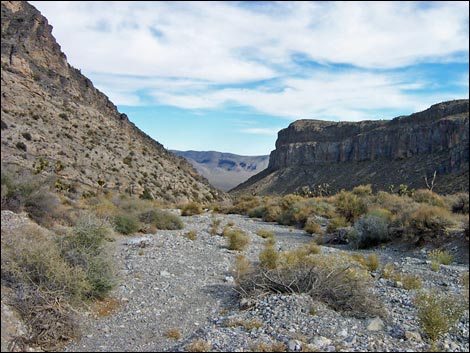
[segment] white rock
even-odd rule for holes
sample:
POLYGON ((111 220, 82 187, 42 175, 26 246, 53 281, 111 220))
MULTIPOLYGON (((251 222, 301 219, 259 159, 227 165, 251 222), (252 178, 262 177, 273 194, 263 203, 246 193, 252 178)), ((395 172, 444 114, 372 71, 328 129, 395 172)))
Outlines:
POLYGON ((378 317, 374 317, 376 318, 370 319, 368 320, 366 324, 367 326, 367 330, 372 331, 379 331, 383 329, 384 325, 383 321, 378 317))
POLYGON ((168 272, 164 270, 162 271, 160 271, 160 275, 163 277, 167 277, 167 278, 171 276, 172 275, 168 272))
POLYGON ((329 339, 325 337, 321 336, 315 336, 311 344, 316 347, 323 347, 328 345, 332 342, 331 339, 329 339))

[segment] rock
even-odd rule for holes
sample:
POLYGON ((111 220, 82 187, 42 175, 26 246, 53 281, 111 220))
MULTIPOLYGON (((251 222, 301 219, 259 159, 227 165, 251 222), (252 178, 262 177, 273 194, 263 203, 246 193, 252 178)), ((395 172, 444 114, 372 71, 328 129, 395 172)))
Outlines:
POLYGON ((230 283, 234 283, 235 281, 233 277, 231 276, 226 276, 224 279, 225 282, 230 283))
POLYGON ((382 320, 378 317, 374 317, 376 318, 370 319, 366 322, 367 330, 372 331, 379 331, 383 330, 384 326, 384 324, 382 320))
POLYGON ((287 346, 288 347, 288 351, 302 351, 302 343, 300 341, 296 340, 289 340, 287 346))
POLYGON ((312 341, 311 344, 313 346, 317 348, 319 348, 327 346, 333 341, 330 341, 332 340, 322 336, 315 336, 312 341))
POLYGON ((160 276, 168 278, 169 277, 171 277, 171 274, 168 272, 164 270, 162 271, 160 271, 160 276))
POLYGON ((423 341, 421 336, 420 333, 412 331, 405 331, 404 334, 405 339, 408 341, 413 341, 418 343, 422 343, 423 341))
POLYGON ((250 308, 254 306, 256 303, 256 301, 252 299, 244 298, 243 297, 240 301, 239 306, 241 310, 245 310, 250 308))

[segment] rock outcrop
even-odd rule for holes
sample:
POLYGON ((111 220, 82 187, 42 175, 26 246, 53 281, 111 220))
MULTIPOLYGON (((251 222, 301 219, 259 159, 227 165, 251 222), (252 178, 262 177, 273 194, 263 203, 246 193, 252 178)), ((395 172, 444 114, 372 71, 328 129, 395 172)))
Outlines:
POLYGON ((2 29, 1 52, 1 127, 2 131, 1 150, 2 165, 13 165, 34 170, 38 174, 55 175, 59 181, 56 186, 60 189, 82 192, 96 192, 108 189, 139 194, 146 190, 157 199, 173 202, 183 202, 191 200, 211 201, 224 196, 208 184, 207 180, 199 175, 185 159, 177 157, 136 127, 125 114, 120 113, 107 96, 95 88, 90 80, 68 64, 67 59, 52 34, 52 28, 45 17, 31 5, 22 1, 1 1, 1 25, 2 29))
POLYGON ((393 185, 405 184, 414 188, 426 188, 424 177, 430 178, 436 171, 435 190, 445 192, 468 190, 469 150, 469 100, 457 100, 437 104, 422 112, 389 120, 352 122, 332 122, 316 120, 298 120, 279 132, 275 150, 271 153, 268 169, 236 188, 235 192, 268 193, 283 193, 292 192, 303 186, 313 187, 319 184, 328 183, 333 191, 343 188, 348 189, 361 184, 372 184, 374 188, 388 190, 393 185))

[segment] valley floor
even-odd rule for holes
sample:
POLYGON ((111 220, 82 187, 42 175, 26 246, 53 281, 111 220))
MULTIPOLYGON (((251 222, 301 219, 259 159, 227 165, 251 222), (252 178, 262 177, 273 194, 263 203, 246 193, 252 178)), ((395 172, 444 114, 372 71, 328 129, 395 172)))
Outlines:
MULTIPOLYGON (((112 294, 113 298, 83 317, 83 336, 81 340, 67 347, 67 351, 202 351, 256 351, 273 349, 273 343, 283 346, 289 351, 423 351, 431 349, 420 329, 412 300, 417 291, 405 289, 390 280, 382 278, 378 272, 372 272, 375 285, 373 289, 384 303, 388 314, 383 320, 361 319, 346 316, 305 295, 267 295, 257 299, 249 308, 240 309, 240 298, 235 289, 233 266, 238 252, 225 248, 226 238, 208 233, 212 227, 212 215, 208 213, 184 218, 185 229, 174 231, 159 231, 155 234, 136 237, 119 237, 112 245, 119 268, 120 283, 112 294), (182 236, 193 229, 197 232, 197 239, 191 240, 182 236)), ((459 279, 464 272, 468 272, 468 264, 442 266, 437 273, 432 271, 422 252, 409 257, 399 251, 382 248, 374 250, 383 265, 390 262, 407 274, 419 275, 423 281, 423 287, 455 292, 462 290, 459 279)), ((303 231, 236 215, 215 215, 222 220, 220 229, 230 221, 250 235, 250 245, 243 253, 249 260, 256 261, 265 241, 255 233, 260 229, 268 229, 275 233, 276 245, 283 250, 292 249, 313 239, 303 231)), ((446 351, 469 351, 469 318, 467 309, 465 315, 452 330, 439 341, 437 348, 446 351)), ((335 248, 321 246, 323 253, 342 251, 335 248)))

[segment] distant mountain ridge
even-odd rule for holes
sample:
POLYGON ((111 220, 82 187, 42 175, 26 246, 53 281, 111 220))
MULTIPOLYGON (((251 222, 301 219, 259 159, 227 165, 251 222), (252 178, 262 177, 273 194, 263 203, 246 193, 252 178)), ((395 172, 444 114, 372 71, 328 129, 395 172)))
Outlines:
POLYGON ((316 120, 298 120, 279 132, 275 150, 271 152, 268 168, 234 189, 232 193, 273 194, 283 194, 293 192, 304 186, 309 186, 312 190, 315 186, 325 183, 329 185, 332 192, 342 189, 349 189, 361 184, 371 184, 377 190, 389 190, 390 187, 404 184, 411 188, 426 188, 424 177, 430 177, 436 172, 435 191, 445 193, 469 190, 469 99, 462 99, 436 104, 421 112, 388 120, 349 122, 336 122, 316 120))
POLYGON ((201 175, 208 179, 209 183, 220 190, 227 191, 233 188, 264 169, 268 166, 269 159, 269 155, 261 156, 243 156, 230 153, 226 153, 214 151, 182 151, 172 150, 172 152, 187 159, 196 169, 201 175))
POLYGON ((10 165, 33 170, 36 174, 53 175, 58 179, 57 188, 61 190, 74 190, 78 193, 112 190, 140 195, 145 190, 156 199, 177 203, 191 201, 209 202, 228 197, 209 185, 184 158, 177 157, 135 126, 125 114, 121 114, 107 96, 95 88, 90 80, 68 64, 67 59, 52 34, 52 27, 39 11, 25 1, 1 1, 1 84, 2 88, 1 111, 1 161, 4 166, 10 165))

